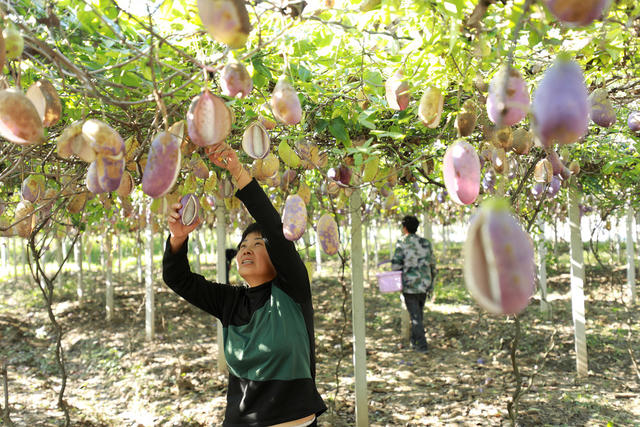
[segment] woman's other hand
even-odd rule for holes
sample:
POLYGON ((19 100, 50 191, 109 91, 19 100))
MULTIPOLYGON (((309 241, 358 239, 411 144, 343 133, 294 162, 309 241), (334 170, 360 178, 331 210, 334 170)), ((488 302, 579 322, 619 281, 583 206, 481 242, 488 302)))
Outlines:
POLYGON ((231 175, 236 182, 239 189, 243 188, 251 181, 251 177, 239 160, 236 152, 227 143, 222 143, 214 146, 208 147, 206 151, 209 158, 215 165, 229 171, 231 175))
POLYGON ((177 252, 182 246, 190 233, 201 224, 202 220, 199 216, 194 223, 189 226, 184 225, 181 220, 181 215, 178 213, 182 206, 180 203, 174 203, 170 208, 168 218, 168 222, 170 233, 171 233, 170 240, 171 249, 173 253, 177 252))

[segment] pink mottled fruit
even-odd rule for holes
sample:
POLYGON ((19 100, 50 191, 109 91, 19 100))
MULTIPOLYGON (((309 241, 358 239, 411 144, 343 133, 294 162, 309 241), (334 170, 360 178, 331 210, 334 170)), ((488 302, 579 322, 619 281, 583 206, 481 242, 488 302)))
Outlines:
POLYGON ((585 85, 582 71, 576 62, 564 57, 559 57, 548 71, 547 70, 533 97, 532 108, 534 119, 534 132, 536 136, 536 143, 543 147, 550 147, 555 143, 562 145, 574 143, 587 133, 589 118, 589 110, 588 93, 585 85))
POLYGON ((189 163, 189 166, 192 170, 194 175, 198 178, 206 180, 209 176, 210 172, 206 164, 203 160, 198 153, 194 153, 189 163))
POLYGON ((45 138, 44 133, 44 128, 39 114, 36 108, 30 100, 18 89, 13 88, 0 91, 0 136, 14 143, 22 145, 35 144, 43 142, 45 138))
POLYGON ((44 194, 45 188, 45 177, 42 175, 29 175, 23 182, 21 188, 21 194, 23 199, 29 201, 33 203, 37 203, 44 194))
POLYGON ((180 202, 182 206, 178 212, 181 218, 182 225, 188 226, 192 225, 197 219, 199 214, 200 208, 200 203, 197 197, 194 194, 190 193, 183 196, 180 202))
POLYGON ((197 96, 191 102, 187 115, 187 129, 189 137, 194 144, 203 147, 220 143, 228 136, 231 131, 233 120, 232 113, 221 98, 212 94, 207 88, 197 96))
POLYGON ((445 185, 452 200, 456 203, 465 205, 473 203, 476 199, 479 193, 480 183, 480 162, 476 151, 473 146, 462 140, 458 140, 449 146, 445 154, 442 167, 445 185))
POLYGON ((337 224, 332 216, 329 213, 322 215, 318 221, 316 229, 318 238, 320 242, 322 250, 328 255, 333 255, 337 253, 339 248, 339 237, 337 224))
POLYGON ((101 193, 105 191, 101 186, 99 182, 98 177, 97 165, 95 161, 90 163, 85 180, 86 187, 92 194, 97 194, 101 193))
POLYGON ((408 83, 404 79, 403 71, 399 70, 385 82, 385 96, 390 108, 400 111, 405 110, 408 106, 410 100, 409 87, 408 83))
POLYGON ((179 173, 181 164, 181 160, 180 139, 173 135, 166 132, 160 132, 152 142, 144 172, 142 182, 142 188, 144 193, 154 198, 158 198, 163 196, 169 192, 175 183, 179 173))
POLYGON ((62 114, 62 105, 56 89, 54 87, 48 80, 42 79, 30 86, 26 93, 26 95, 32 102, 38 111, 44 127, 49 127, 58 122, 62 114))
POLYGON ((271 108, 276 119, 287 125, 293 125, 300 122, 302 115, 301 105, 296 91, 283 74, 279 79, 274 88, 270 102, 271 108))
POLYGON ((246 68, 242 63, 232 62, 224 66, 221 72, 221 88, 222 94, 226 96, 244 98, 249 95, 253 87, 253 82, 246 68))
POLYGON ((593 21, 601 17, 605 8, 612 0, 542 0, 552 14, 559 20, 564 23, 576 26, 584 26, 588 25, 593 21))
POLYGON ((100 186, 104 192, 111 192, 117 190, 120 185, 124 171, 125 163, 124 157, 122 153, 117 156, 98 156, 94 162, 96 168, 97 178, 100 186))
POLYGON ((89 119, 82 125, 82 134, 84 138, 95 152, 97 156, 111 155, 112 156, 124 154, 125 149, 125 145, 124 141, 118 132, 102 121, 95 119, 89 119))
POLYGON ((616 121, 616 113, 605 89, 600 88, 593 91, 589 96, 589 100, 591 109, 590 114, 591 120, 599 126, 607 128, 613 125, 616 121))
POLYGON ((478 304, 491 313, 513 315, 525 309, 535 290, 534 275, 534 253, 531 239, 510 211, 507 200, 491 200, 484 203, 470 225, 463 251, 465 281, 467 288, 478 304))
POLYGON ((640 111, 634 111, 629 114, 627 122, 628 126, 631 131, 636 133, 640 132, 640 111))
POLYGON ((298 240, 304 233, 306 229, 307 215, 306 206, 303 199, 298 195, 290 195, 286 200, 282 216, 283 230, 284 235, 287 240, 294 241, 298 240))
POLYGON ((506 67, 502 67, 494 77, 490 84, 489 92, 486 103, 487 111, 489 119, 500 126, 512 126, 524 119, 528 111, 530 102, 530 98, 526 83, 520 73, 516 70, 511 68, 508 73, 508 80, 506 83, 506 91, 503 98, 502 94, 507 76, 506 67))
POLYGON ((203 24, 213 39, 221 43, 227 44, 230 48, 240 48, 244 46, 251 30, 251 26, 245 4, 244 0, 198 0, 197 2, 200 18, 203 24))

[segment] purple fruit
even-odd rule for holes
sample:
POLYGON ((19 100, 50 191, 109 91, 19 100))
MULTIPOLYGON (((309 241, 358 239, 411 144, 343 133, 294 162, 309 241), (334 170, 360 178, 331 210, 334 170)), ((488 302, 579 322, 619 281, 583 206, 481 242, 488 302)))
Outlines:
POLYGON ((240 48, 244 46, 251 30, 251 25, 244 0, 198 0, 197 2, 200 19, 213 39, 221 43, 227 44, 232 49, 240 48))
POLYGON ((176 136, 166 132, 161 132, 153 139, 145 167, 142 180, 142 186, 143 192, 153 198, 158 198, 163 196, 169 192, 177 180, 181 165, 181 140, 176 136))
POLYGON ((286 200, 282 216, 283 232, 284 235, 287 240, 294 241, 298 240, 304 233, 306 229, 307 215, 306 206, 303 199, 298 195, 290 195, 286 200))
POLYGON ((531 239, 510 211, 507 199, 486 201, 471 223, 463 249, 465 282, 468 289, 480 306, 493 313, 510 315, 519 313, 526 307, 535 290, 534 273, 534 253, 531 239))
POLYGON ((640 132, 640 111, 632 111, 628 117, 628 125, 631 131, 636 133, 640 132))
POLYGON ((279 79, 274 88, 270 102, 271 108, 276 119, 287 125, 293 125, 300 122, 302 115, 302 111, 300 101, 297 93, 293 86, 287 81, 286 76, 282 75, 279 79))
POLYGON ((333 255, 337 253, 339 248, 339 237, 337 224, 334 219, 330 214, 323 214, 318 221, 316 229, 318 238, 320 242, 322 250, 328 255, 333 255))
POLYGON ((222 99, 214 95, 207 89, 206 89, 197 96, 191 102, 187 115, 187 126, 188 134, 192 142, 197 145, 203 147, 213 145, 222 142, 230 133, 233 120, 232 112, 226 105, 222 99))
POLYGON ((532 188, 531 193, 536 200, 538 200, 544 196, 545 186, 545 184, 540 182, 536 182, 532 188))
POLYGON ((446 197, 448 193, 445 191, 441 192, 439 192, 436 196, 436 200, 440 203, 444 203, 446 199, 446 197))
POLYGON ((21 191, 22 199, 27 200, 33 203, 37 203, 44 194, 45 188, 45 177, 42 175, 29 175, 22 183, 21 191))
POLYGON ((555 150, 551 149, 546 149, 547 159, 550 163, 552 167, 552 175, 558 175, 562 174, 566 167, 563 163, 558 154, 555 150))
POLYGON ((98 178, 97 168, 96 161, 90 163, 90 165, 87 171, 85 182, 87 188, 91 193, 98 194, 104 192, 104 189, 100 185, 98 178))
POLYGON ((506 88, 505 99, 501 99, 507 73, 505 67, 502 67, 491 81, 486 104, 488 116, 491 121, 499 126, 511 126, 519 122, 524 119, 528 111, 530 103, 530 98, 526 83, 519 72, 511 67, 506 88))
POLYGON ((555 143, 562 145, 574 143, 587 133, 589 118, 589 110, 588 93, 585 85, 582 71, 575 61, 560 56, 545 74, 534 95, 532 106, 534 121, 534 129, 537 139, 536 143, 545 148, 550 147, 555 143))
POLYGON ((584 26, 589 25, 592 21, 601 17, 604 10, 611 0, 542 0, 549 10, 556 18, 564 23, 577 26, 584 26))
POLYGON ((390 108, 400 111, 405 110, 408 106, 410 100, 409 87, 408 83, 404 79, 403 71, 399 70, 385 82, 385 96, 390 108))
POLYGON ((560 175, 554 175, 552 179, 547 188, 547 194, 549 198, 552 198, 556 196, 560 189, 562 184, 562 179, 558 176, 560 175))
POLYGON ((221 92, 226 96, 244 98, 249 95, 253 87, 253 83, 251 77, 242 63, 229 63, 224 66, 221 72, 221 92))
POLYGON ((197 221, 200 209, 200 203, 197 197, 194 194, 190 193, 183 196, 180 202, 182 206, 178 212, 181 218, 182 224, 186 226, 190 226, 197 221))
POLYGON ((103 192, 111 192, 117 190, 120 185, 125 166, 125 161, 122 153, 118 156, 98 156, 94 162, 96 169, 97 178, 100 186, 103 190, 103 192))
POLYGON ((445 186, 452 200, 456 203, 465 205, 473 203, 476 199, 479 193, 480 183, 480 162, 477 153, 473 146, 462 140, 458 140, 449 146, 445 154, 442 167, 445 186))
POLYGON ((589 97, 590 107, 591 109, 590 114, 591 120, 599 126, 607 128, 613 125, 616 121, 616 113, 605 89, 600 88, 593 91, 589 97))

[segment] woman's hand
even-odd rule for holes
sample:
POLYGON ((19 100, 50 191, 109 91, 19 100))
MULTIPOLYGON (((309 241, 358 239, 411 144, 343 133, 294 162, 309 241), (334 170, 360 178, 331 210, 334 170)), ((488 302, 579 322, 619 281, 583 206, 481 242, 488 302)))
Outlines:
POLYGON ((236 152, 226 143, 221 143, 207 148, 206 151, 209 158, 216 166, 228 170, 233 178, 237 183, 238 189, 242 189, 251 181, 251 177, 238 159, 236 152))
POLYGON ((194 223, 189 226, 185 226, 182 222, 179 212, 182 206, 180 202, 175 204, 171 205, 168 217, 168 222, 170 233, 171 233, 170 240, 171 249, 173 253, 177 252, 180 249, 190 233, 201 224, 202 220, 199 216, 194 223))

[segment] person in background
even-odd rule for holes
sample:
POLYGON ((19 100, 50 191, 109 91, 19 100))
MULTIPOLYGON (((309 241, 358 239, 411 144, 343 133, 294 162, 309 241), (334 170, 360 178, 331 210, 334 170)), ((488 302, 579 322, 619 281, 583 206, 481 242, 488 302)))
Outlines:
POLYGON ((421 353, 426 353, 428 349, 423 322, 423 312, 426 299, 433 291, 433 281, 436 273, 435 258, 430 241, 416 234, 419 224, 418 220, 415 216, 407 215, 402 220, 402 232, 404 236, 397 242, 391 262, 393 270, 402 270, 403 298, 411 320, 411 331, 410 342, 413 349, 421 353))
POLYGON ((237 271, 249 286, 234 286, 211 282, 200 275, 191 272, 187 258, 188 236, 200 223, 200 219, 188 227, 182 224, 179 213, 180 204, 173 204, 168 221, 170 233, 163 256, 163 279, 170 288, 187 301, 220 319, 223 326, 224 348, 229 374, 226 411, 223 426, 290 427, 317 426, 317 417, 327 409, 316 387, 315 346, 312 299, 308 272, 293 243, 284 237, 281 218, 258 183, 253 179, 239 162, 235 151, 224 143, 211 154, 216 165, 229 171, 237 184, 238 190, 236 194, 256 221, 244 230, 236 255, 237 271))

